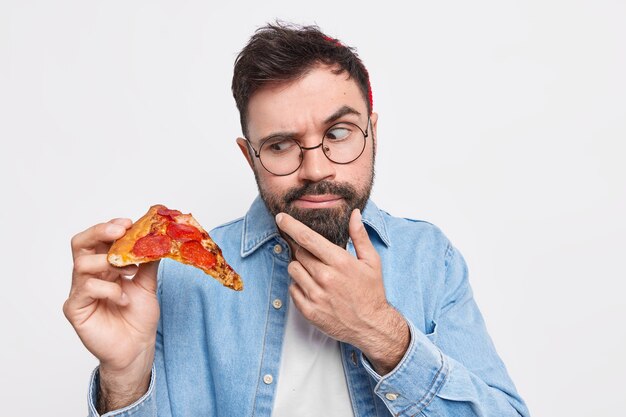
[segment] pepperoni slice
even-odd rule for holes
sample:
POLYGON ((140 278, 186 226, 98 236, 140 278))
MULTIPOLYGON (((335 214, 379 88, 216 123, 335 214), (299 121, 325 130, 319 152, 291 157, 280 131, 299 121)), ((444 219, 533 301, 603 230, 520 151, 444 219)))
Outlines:
POLYGON ((185 260, 193 264, 209 269, 213 267, 216 263, 216 256, 210 252, 205 249, 200 242, 196 241, 189 241, 182 244, 180 248, 181 257, 185 260))
POLYGON ((173 223, 169 223, 166 232, 168 236, 175 240, 180 242, 195 241, 201 241, 203 237, 202 233, 195 227, 190 225, 185 224, 173 223))
POLYGON ((170 218, 172 221, 177 216, 178 216, 182 214, 180 211, 176 210, 171 210, 165 207, 160 207, 157 211, 158 214, 162 216, 170 218))
POLYGON ((152 258, 158 258, 168 254, 171 248, 171 238, 165 235, 149 234, 137 240, 132 250, 132 253, 138 256, 152 258))

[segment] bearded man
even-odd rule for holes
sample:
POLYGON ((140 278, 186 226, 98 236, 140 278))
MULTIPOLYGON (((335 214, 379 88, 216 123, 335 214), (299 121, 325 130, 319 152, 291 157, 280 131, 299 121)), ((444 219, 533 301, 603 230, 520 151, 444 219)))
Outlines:
POLYGON ((529 415, 494 348, 472 295, 463 258, 438 229, 426 222, 396 218, 381 210, 369 198, 374 176, 378 115, 374 112, 368 73, 353 49, 322 33, 318 28, 276 24, 259 29, 236 59, 232 88, 240 114, 243 136, 236 141, 254 174, 260 194, 244 217, 210 231, 234 269, 246 279, 243 293, 227 292, 197 269, 168 260, 155 264, 117 268, 108 265, 105 254, 112 241, 122 236, 132 223, 127 219, 116 219, 91 228, 73 237, 74 266, 72 290, 63 310, 85 345, 101 362, 92 377, 89 396, 89 415, 144 416, 508 416, 529 415), (120 278, 134 274, 132 281, 120 278))

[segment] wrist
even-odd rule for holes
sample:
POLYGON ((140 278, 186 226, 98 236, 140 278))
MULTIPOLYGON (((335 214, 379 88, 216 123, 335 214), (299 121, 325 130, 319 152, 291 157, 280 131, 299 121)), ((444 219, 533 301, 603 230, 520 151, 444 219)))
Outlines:
POLYGON ((98 371, 99 379, 99 388, 97 404, 99 413, 102 414, 109 411, 116 410, 131 405, 144 395, 149 389, 152 371, 153 355, 149 358, 143 358, 123 369, 115 369, 101 363, 98 371))
POLYGON ((359 347, 379 375, 385 375, 393 370, 404 356, 408 348, 410 341, 410 331, 407 323, 403 316, 396 310, 389 305, 383 314, 381 312, 379 324, 376 326, 375 333, 366 338, 368 342, 361 347, 359 347))

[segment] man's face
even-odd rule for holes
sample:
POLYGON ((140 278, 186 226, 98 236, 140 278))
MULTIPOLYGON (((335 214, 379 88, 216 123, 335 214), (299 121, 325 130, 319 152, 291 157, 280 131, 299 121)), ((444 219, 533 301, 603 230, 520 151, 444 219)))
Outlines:
POLYGON ((249 150, 244 139, 239 138, 238 143, 254 172, 260 194, 273 216, 281 212, 288 213, 339 246, 345 247, 348 239, 348 222, 353 208, 363 209, 369 197, 374 177, 374 161, 377 114, 371 114, 371 126, 367 126, 368 117, 366 103, 355 81, 348 79, 346 73, 334 74, 331 67, 319 65, 313 68, 302 77, 294 81, 265 87, 254 93, 250 100, 248 110, 248 125, 249 139, 253 147, 258 150, 263 139, 278 134, 288 134, 296 139, 302 147, 313 147, 319 145, 328 127, 340 122, 352 122, 368 133, 364 152, 357 160, 345 165, 333 163, 323 153, 321 147, 304 151, 304 158, 299 169, 287 176, 277 176, 267 171, 249 150))

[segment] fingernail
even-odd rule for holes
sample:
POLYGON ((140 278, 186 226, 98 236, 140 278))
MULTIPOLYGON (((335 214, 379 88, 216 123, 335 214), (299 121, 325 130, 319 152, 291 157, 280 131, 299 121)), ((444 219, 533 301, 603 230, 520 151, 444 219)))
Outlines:
POLYGON ((125 275, 132 275, 136 274, 138 270, 138 266, 133 264, 132 265, 124 266, 122 269, 122 273, 125 275))
POLYGON ((362 216, 360 211, 359 209, 355 209, 357 212, 357 218, 360 222, 362 220, 362 216))
POLYGON ((126 230, 125 229, 123 226, 122 226, 115 224, 109 224, 107 227, 107 232, 110 234, 118 234, 126 230))
POLYGON ((124 305, 128 304, 129 300, 127 295, 126 293, 122 293, 121 298, 121 303, 124 305))
POLYGON ((126 279, 131 279, 136 275, 137 271, 138 270, 129 271, 131 270, 125 270, 124 272, 123 270, 121 275, 126 279))
POLYGON ((283 218, 284 216, 284 214, 282 213, 278 213, 275 218, 277 224, 279 224, 283 218))

